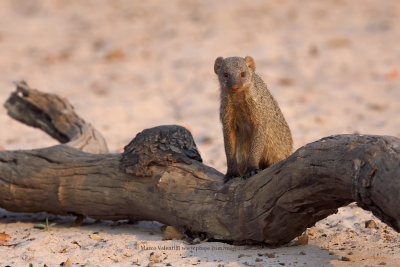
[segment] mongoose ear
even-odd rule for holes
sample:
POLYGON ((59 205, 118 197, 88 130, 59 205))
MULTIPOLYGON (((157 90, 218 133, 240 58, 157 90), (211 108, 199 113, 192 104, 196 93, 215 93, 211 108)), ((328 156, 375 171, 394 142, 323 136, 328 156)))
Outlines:
POLYGON ((222 64, 223 60, 224 60, 223 57, 219 57, 215 60, 214 69, 215 73, 218 74, 222 64))
POLYGON ((255 71, 256 65, 253 58, 249 56, 246 56, 245 59, 245 61, 247 65, 251 70, 252 68, 252 71, 255 71))

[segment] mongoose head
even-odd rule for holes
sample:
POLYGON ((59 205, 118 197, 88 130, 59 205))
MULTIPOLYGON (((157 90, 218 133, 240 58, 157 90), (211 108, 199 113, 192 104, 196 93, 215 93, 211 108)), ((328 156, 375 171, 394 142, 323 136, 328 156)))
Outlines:
POLYGON ((235 93, 240 92, 248 88, 251 83, 253 75, 255 71, 255 63, 253 58, 249 56, 244 57, 246 58, 237 57, 233 57, 225 58, 219 57, 215 60, 214 69, 215 72, 218 76, 221 88, 229 93, 235 93))

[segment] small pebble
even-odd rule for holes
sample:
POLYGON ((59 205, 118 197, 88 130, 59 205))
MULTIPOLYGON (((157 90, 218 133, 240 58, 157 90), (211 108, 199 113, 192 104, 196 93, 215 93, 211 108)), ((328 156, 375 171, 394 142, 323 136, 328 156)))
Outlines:
POLYGON ((366 221, 365 222, 365 228, 378 228, 374 220, 368 220, 366 221))
POLYGON ((341 256, 341 261, 350 261, 350 258, 349 258, 345 256, 343 256, 342 258, 341 256))

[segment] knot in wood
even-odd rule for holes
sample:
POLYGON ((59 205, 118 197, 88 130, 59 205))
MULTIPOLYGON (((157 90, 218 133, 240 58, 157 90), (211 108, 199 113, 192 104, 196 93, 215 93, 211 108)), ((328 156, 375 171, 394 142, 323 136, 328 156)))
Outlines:
POLYGON ((181 126, 175 125, 165 125, 147 129, 139 133, 125 148, 120 163, 121 170, 128 174, 132 174, 136 176, 151 176, 152 172, 149 167, 154 165, 163 166, 168 166, 174 163, 181 162, 179 163, 191 164, 191 160, 196 160, 202 163, 202 159, 191 134, 188 130, 181 126))

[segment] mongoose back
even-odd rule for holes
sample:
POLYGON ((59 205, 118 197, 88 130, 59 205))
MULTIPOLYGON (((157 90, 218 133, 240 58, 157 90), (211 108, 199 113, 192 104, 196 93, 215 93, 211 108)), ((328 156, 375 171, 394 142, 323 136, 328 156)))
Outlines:
POLYGON ((224 181, 240 176, 247 178, 255 174, 273 164, 286 158, 292 153, 293 145, 291 133, 287 123, 276 101, 259 75, 255 73, 255 63, 252 57, 248 56, 244 58, 238 57, 232 57, 226 58, 218 57, 215 61, 214 70, 218 77, 220 85, 220 118, 223 128, 224 143, 227 160, 227 170, 224 181))

